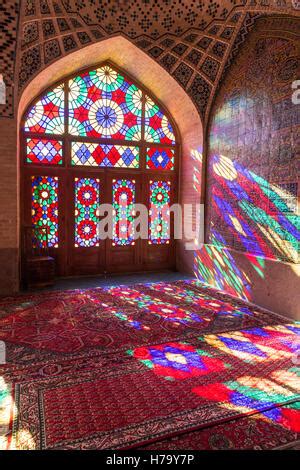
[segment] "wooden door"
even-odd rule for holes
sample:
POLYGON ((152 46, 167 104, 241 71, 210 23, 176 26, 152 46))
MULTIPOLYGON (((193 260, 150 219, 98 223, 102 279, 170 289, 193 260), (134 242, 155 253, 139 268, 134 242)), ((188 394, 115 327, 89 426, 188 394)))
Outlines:
POLYGON ((176 179, 173 175, 167 174, 145 173, 143 177, 144 199, 144 203, 147 207, 149 212, 149 227, 148 240, 142 240, 142 266, 144 271, 153 271, 163 269, 175 269, 176 265, 176 247, 174 237, 174 215, 167 210, 165 214, 162 208, 158 206, 156 214, 153 213, 155 209, 152 204, 156 200, 155 196, 160 196, 160 202, 165 202, 166 206, 171 207, 177 199, 176 183, 176 179), (160 226, 160 232, 156 229, 160 226))
POLYGON ((65 206, 65 217, 67 228, 67 244, 66 248, 67 268, 67 275, 91 275, 104 273, 106 269, 106 241, 99 239, 98 235, 99 209, 99 205, 105 202, 106 189, 105 185, 106 181, 103 173, 75 169, 68 177, 67 185, 68 193, 65 206))
POLYGON ((113 230, 112 239, 107 239, 107 263, 106 270, 111 273, 140 271, 142 262, 141 249, 141 240, 136 239, 134 224, 134 220, 136 216, 132 204, 141 203, 142 199, 141 175, 136 172, 130 173, 123 171, 111 171, 107 173, 107 202, 113 205, 113 230))

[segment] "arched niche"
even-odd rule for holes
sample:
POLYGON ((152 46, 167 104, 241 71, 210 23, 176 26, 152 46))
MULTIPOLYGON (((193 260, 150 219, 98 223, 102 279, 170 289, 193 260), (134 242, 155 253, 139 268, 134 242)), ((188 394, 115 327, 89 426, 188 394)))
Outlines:
MULTIPOLYGON (((134 79, 142 84, 155 95, 174 120, 179 132, 181 145, 179 172, 179 203, 184 204, 193 204, 201 202, 201 188, 203 169, 202 161, 203 133, 202 122, 193 102, 184 90, 171 76, 167 71, 132 43, 121 36, 116 36, 88 46, 78 51, 69 54, 51 64, 36 76, 25 88, 20 98, 18 110, 18 129, 20 128, 22 116, 32 101, 53 84, 61 81, 66 77, 76 73, 80 70, 95 66, 106 61, 115 65, 125 71, 134 79)), ((185 240, 178 241, 177 264, 180 269, 186 265, 185 261, 191 253, 185 251, 185 240)))

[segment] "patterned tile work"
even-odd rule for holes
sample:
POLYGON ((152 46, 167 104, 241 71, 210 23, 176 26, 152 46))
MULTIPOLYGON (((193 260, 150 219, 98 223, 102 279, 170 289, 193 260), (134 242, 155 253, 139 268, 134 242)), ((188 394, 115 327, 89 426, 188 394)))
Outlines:
POLYGON ((200 75, 196 75, 196 76, 192 83, 190 88, 188 90, 201 114, 203 115, 205 112, 206 107, 209 96, 211 91, 211 87, 200 75))
POLYGON ((248 36, 248 31, 253 22, 253 17, 247 15, 243 27, 237 37, 229 59, 229 64, 234 59, 219 89, 212 113, 212 124, 210 130, 210 149, 208 175, 208 212, 207 241, 215 245, 224 245, 243 252, 249 252, 256 255, 296 263, 300 261, 300 243, 299 190, 300 186, 299 153, 300 105, 292 102, 292 82, 298 78, 300 73, 299 19, 262 17, 256 21, 255 31, 248 36), (294 35, 288 35, 286 31, 293 31, 294 35))
MULTIPOLYGON (((234 42, 248 8, 243 0, 238 1, 226 0, 203 0, 199 1, 181 0, 167 0, 163 2, 144 0, 116 0, 111 2, 88 0, 23 0, 20 18, 20 35, 21 55, 18 61, 20 66, 16 73, 19 91, 45 66, 62 56, 103 38, 120 33, 126 36, 164 67, 183 87, 191 92, 196 88, 191 86, 197 77, 206 83, 205 89, 210 91, 201 102, 198 109, 204 120, 207 114, 227 53, 234 42)), ((12 76, 16 36, 18 1, 8 0, 3 7, 5 19, 5 45, 0 47, 0 55, 1 63, 7 64, 11 70, 7 75, 12 76)), ((268 13, 275 11, 286 11, 279 0, 270 5, 263 0, 253 1, 249 8, 254 12, 261 11, 268 13)), ((9 97, 6 110, 0 107, 0 115, 13 115, 12 90, 9 97)), ((199 102, 198 91, 196 95, 191 96, 197 107, 199 102)), ((235 42, 235 49, 242 42, 235 42)), ((245 36, 245 27, 241 35, 245 36)))
POLYGON ((174 73, 175 78, 176 78, 181 85, 186 86, 190 79, 193 73, 193 71, 190 67, 183 63, 181 63, 176 69, 174 73))
MULTIPOLYGON (((39 45, 37 45, 27 50, 21 57, 20 69, 19 80, 19 86, 21 87, 25 85, 29 80, 41 67, 41 49, 39 45)), ((46 53, 46 48, 45 51, 46 53)))
POLYGON ((23 47, 25 47, 30 44, 37 40, 38 40, 39 36, 38 29, 38 21, 34 21, 29 23, 25 23, 24 27, 23 28, 23 42, 22 40, 23 47))
POLYGON ((42 27, 44 38, 46 39, 56 34, 54 23, 52 20, 44 20, 46 21, 42 21, 42 27))
POLYGON ((60 46, 58 41, 56 40, 52 40, 45 43, 44 44, 44 58, 45 64, 47 64, 52 61, 59 57, 61 54, 60 46))
POLYGON ((207 57, 204 62, 201 68, 202 72, 212 81, 214 81, 216 77, 219 67, 219 62, 209 57, 207 57))

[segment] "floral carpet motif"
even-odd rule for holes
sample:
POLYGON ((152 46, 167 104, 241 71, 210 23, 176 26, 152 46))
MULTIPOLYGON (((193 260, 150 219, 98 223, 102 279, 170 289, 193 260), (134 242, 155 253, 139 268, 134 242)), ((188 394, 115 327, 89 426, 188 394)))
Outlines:
POLYGON ((187 448, 210 448, 217 447, 252 448, 257 445, 267 449, 273 446, 263 438, 255 444, 255 438, 246 434, 255 428, 258 437, 264 428, 274 429, 274 446, 284 444, 296 436, 299 422, 300 380, 297 354, 300 346, 300 325, 286 322, 280 317, 201 285, 194 281, 180 281, 172 283, 160 283, 33 295, 3 299, 0 303, 0 338, 6 342, 8 363, 0 367, 0 448, 38 449, 125 449, 149 446, 187 448), (245 429, 240 441, 229 435, 235 429, 245 429), (226 443, 211 443, 214 436, 223 434, 226 443))

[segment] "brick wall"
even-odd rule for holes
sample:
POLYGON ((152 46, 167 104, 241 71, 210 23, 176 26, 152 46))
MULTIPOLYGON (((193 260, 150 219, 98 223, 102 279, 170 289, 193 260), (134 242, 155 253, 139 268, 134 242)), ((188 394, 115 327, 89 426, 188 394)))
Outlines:
POLYGON ((0 146, 1 150, 0 157, 1 164, 0 181, 0 271, 1 275, 0 280, 0 295, 9 292, 16 292, 18 288, 18 247, 19 243, 18 206, 18 177, 17 154, 17 141, 16 122, 12 119, 3 119, 0 119, 0 146))

